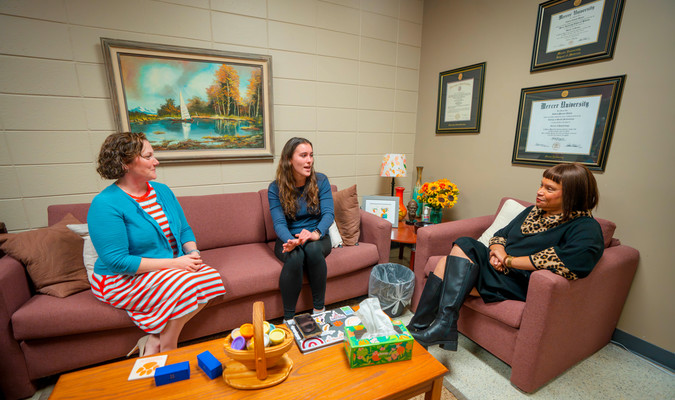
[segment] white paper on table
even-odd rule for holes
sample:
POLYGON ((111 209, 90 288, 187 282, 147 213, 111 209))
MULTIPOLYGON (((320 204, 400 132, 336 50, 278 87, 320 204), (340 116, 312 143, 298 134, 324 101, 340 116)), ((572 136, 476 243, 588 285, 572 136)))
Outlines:
POLYGON ((141 358, 137 359, 132 369, 128 379, 129 381, 134 380, 146 378, 153 377, 157 368, 162 367, 166 364, 166 362, 168 355, 162 355, 160 356, 154 356, 141 358))

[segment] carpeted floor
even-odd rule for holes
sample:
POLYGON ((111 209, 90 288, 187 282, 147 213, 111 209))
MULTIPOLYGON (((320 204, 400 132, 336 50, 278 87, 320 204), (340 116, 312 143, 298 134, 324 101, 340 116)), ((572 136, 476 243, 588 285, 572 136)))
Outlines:
MULTIPOLYGON (((432 346, 427 350, 450 370, 444 378, 444 385, 458 400, 471 399, 489 400, 556 399, 574 400, 599 399, 675 399, 675 377, 672 373, 654 365, 640 357, 627 351, 615 344, 609 344, 585 360, 579 363, 532 394, 526 394, 512 385, 509 380, 511 370, 509 366, 461 334, 457 352, 446 351, 437 346, 432 346)), ((412 314, 408 311, 399 318, 408 322, 412 314)))

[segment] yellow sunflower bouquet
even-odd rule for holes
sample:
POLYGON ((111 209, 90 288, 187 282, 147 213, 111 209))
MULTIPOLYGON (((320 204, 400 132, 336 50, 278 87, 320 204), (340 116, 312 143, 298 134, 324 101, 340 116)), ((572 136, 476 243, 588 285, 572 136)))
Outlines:
POLYGON ((457 203, 459 191, 455 184, 446 179, 442 179, 432 182, 427 182, 423 184, 417 196, 417 200, 428 205, 433 209, 438 210, 445 208, 452 208, 457 203))

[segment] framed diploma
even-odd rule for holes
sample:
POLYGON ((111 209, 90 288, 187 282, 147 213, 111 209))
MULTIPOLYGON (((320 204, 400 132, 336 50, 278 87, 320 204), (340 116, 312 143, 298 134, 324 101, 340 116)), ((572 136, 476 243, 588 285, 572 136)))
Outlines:
POLYGON ((437 120, 436 133, 476 133, 480 131, 480 124, 486 63, 484 62, 462 68, 441 72, 439 80, 437 120))
POLYGON ((521 93, 512 160, 512 164, 551 165, 566 162, 580 162, 590 169, 604 171, 618 108, 626 75, 613 77, 522 89, 521 93))
POLYGON ((534 71, 571 65, 611 58, 613 54, 619 25, 623 8, 624 0, 551 0, 539 5, 535 37, 530 71, 534 71))

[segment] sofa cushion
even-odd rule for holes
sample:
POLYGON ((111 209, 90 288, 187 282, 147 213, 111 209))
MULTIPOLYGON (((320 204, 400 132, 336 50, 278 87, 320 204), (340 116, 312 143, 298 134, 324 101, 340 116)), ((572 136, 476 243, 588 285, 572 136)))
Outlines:
POLYGON ((24 340, 57 337, 125 328, 135 326, 125 311, 117 309, 96 299, 91 291, 83 291, 64 298, 59 298, 43 295, 35 295, 13 314, 11 318, 14 336, 17 340, 24 340))
POLYGON ((276 240, 277 236, 275 232, 270 210, 268 194, 268 189, 263 189, 258 192, 263 211, 263 220, 264 218, 266 236, 265 241, 267 242, 276 240))
POLYGON ((178 197, 187 220, 195 235, 199 250, 211 249, 242 244, 265 242, 265 227, 260 196, 255 192, 238 193, 195 196, 178 197))
MULTIPOLYGON (((486 304, 478 297, 469 296, 464 303, 464 307, 470 308, 482 314, 490 317, 514 328, 519 329, 525 303, 520 301, 512 300, 508 300, 500 302, 486 304)), ((432 273, 439 260, 444 256, 435 256, 430 257, 425 267, 425 277, 432 273)))
POLYGON ((201 252, 202 260, 220 273, 227 293, 224 297, 225 301, 229 301, 239 298, 279 289, 279 276, 282 265, 273 252, 273 241, 271 246, 267 243, 255 243, 207 250, 201 252))
POLYGON ((603 236, 605 248, 610 247, 614 233, 616 228, 616 224, 611 221, 605 219, 599 218, 595 218, 598 223, 600 224, 603 236))
POLYGON ((65 225, 81 223, 69 213, 58 223, 50 227, 18 233, 0 235, 1 247, 3 251, 24 264, 37 292, 58 297, 64 297, 90 288, 82 258, 83 248, 83 241, 79 236, 68 229, 65 225))
POLYGON ((351 246, 356 244, 360 235, 360 218, 358 198, 356 184, 346 189, 333 193, 335 219, 338 229, 343 240, 344 245, 351 246))
POLYGON ((501 322, 515 329, 519 330, 525 305, 525 302, 514 300, 507 300, 499 302, 490 303, 486 303, 479 297, 468 296, 463 305, 463 307, 467 307, 481 314, 501 322))
POLYGON ((374 244, 362 242, 357 246, 352 246, 340 248, 334 248, 326 259, 327 265, 327 275, 328 279, 360 270, 366 267, 370 268, 379 262, 379 253, 377 248, 374 244))

